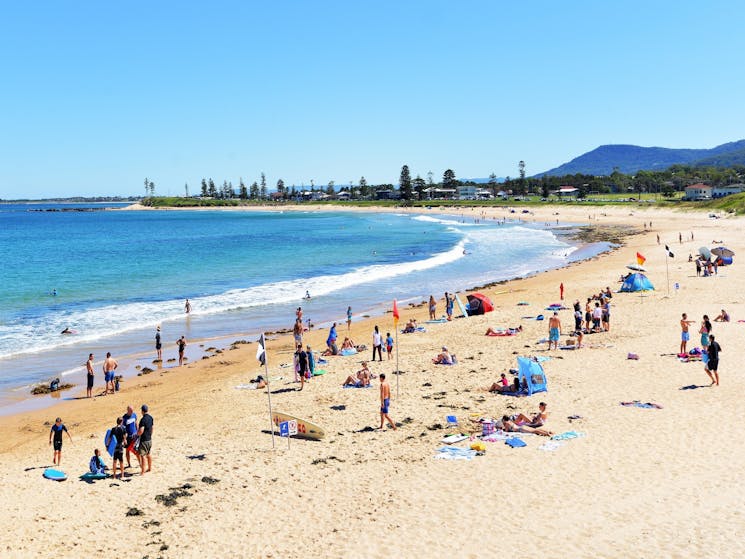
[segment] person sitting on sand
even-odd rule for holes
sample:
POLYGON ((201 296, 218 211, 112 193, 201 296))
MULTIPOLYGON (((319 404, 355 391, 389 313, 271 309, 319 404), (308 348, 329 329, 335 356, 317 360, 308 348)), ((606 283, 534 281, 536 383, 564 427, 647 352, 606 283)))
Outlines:
POLYGON ((530 427, 526 425, 520 426, 511 420, 509 416, 505 415, 502 418, 502 430, 506 432, 510 432, 529 433, 548 437, 553 436, 553 432, 538 428, 530 427))
POLYGON ((730 322, 730 317, 726 310, 725 309, 721 309, 721 314, 716 317, 715 317, 714 321, 721 322, 730 322))
POLYGON ((355 345, 353 341, 349 338, 345 337, 341 347, 342 350, 349 349, 355 349, 355 345))
POLYGON ((435 364, 453 365, 453 357, 448 351, 447 347, 443 346, 441 352, 433 361, 434 365, 435 364))
POLYGON ((492 384, 488 389, 489 392, 507 392, 512 391, 512 386, 507 379, 505 373, 501 373, 499 381, 492 384))
POLYGON ((402 332, 405 333, 412 333, 416 331, 417 326, 417 322, 415 318, 411 318, 406 324, 402 332))
POLYGON ((539 411, 531 417, 526 416, 521 413, 514 417, 515 424, 519 426, 526 426, 535 428, 542 427, 548 418, 547 405, 545 402, 540 402, 539 407, 539 411))
POLYGON ((370 386, 370 380, 372 375, 369 369, 366 361, 362 361, 362 369, 354 375, 349 375, 342 385, 342 386, 346 386, 365 387, 370 386))
POLYGON ((100 455, 100 450, 95 448, 94 452, 94 456, 91 457, 89 464, 89 469, 91 473, 101 475, 99 474, 104 474, 107 467, 104 462, 100 455))
POLYGON ((485 334, 487 336, 497 336, 514 335, 522 331, 522 327, 521 325, 516 328, 510 327, 506 329, 494 329, 489 326, 485 334))

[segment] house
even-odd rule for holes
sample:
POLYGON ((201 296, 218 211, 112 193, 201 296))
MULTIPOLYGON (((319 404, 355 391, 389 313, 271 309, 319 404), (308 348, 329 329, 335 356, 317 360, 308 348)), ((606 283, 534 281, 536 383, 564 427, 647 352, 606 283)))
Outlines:
POLYGON ((336 194, 336 198, 339 200, 349 200, 351 197, 351 193, 347 191, 341 191, 336 194))
POLYGON ((457 186, 458 199, 463 200, 488 199, 492 197, 491 191, 487 189, 481 188, 473 185, 457 186))
POLYGON ((455 189, 450 189, 430 187, 423 190, 424 196, 429 199, 452 199, 456 196, 458 191, 455 189))
POLYGON ((578 197, 580 193, 579 189, 571 186, 562 186, 557 190, 551 192, 560 198, 571 197, 578 197))
POLYGON ((736 184, 713 187, 711 197, 714 198, 719 198, 727 196, 732 194, 736 194, 741 192, 745 192, 745 184, 740 183, 736 184))
POLYGON ((685 188, 685 200, 708 200, 712 198, 712 187, 708 185, 701 183, 690 185, 685 188))

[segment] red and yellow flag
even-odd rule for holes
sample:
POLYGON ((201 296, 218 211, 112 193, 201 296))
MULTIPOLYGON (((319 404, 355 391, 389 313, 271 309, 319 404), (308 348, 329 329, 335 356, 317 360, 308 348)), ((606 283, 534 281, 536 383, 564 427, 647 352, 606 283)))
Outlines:
POLYGON ((636 254, 637 261, 639 265, 643 265, 646 260, 646 258, 638 252, 636 254))
POLYGON ((393 303, 393 312, 394 326, 397 326, 400 317, 399 314, 396 300, 394 300, 393 303))

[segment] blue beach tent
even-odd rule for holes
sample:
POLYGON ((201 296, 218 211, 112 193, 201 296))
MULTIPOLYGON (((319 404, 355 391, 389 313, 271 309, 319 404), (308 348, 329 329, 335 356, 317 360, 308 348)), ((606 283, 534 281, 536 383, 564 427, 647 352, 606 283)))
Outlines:
POLYGON ((518 371, 521 387, 527 387, 527 395, 529 396, 538 392, 547 392, 547 382, 545 373, 540 363, 528 358, 522 357, 518 357, 518 371))
POLYGON ((627 292, 650 291, 655 289, 650 280, 642 273, 632 273, 624 281, 620 289, 621 292, 627 292))

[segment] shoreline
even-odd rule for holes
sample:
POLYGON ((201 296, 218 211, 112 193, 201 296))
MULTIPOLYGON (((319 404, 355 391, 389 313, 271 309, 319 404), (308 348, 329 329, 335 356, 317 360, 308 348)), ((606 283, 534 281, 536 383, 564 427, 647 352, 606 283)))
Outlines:
MULTIPOLYGON (((84 363, 64 370, 51 373, 49 379, 59 378, 63 382, 73 382, 74 386, 63 391, 40 395, 32 395, 28 392, 34 387, 48 384, 48 379, 25 385, 11 387, 0 412, 0 417, 54 408, 62 402, 80 400, 85 396, 85 384, 84 363)), ((489 280, 484 284, 457 288, 456 293, 472 292, 535 276, 549 270, 558 270, 613 250, 611 243, 593 241, 592 237, 581 238, 577 233, 588 226, 578 224, 563 224, 558 229, 547 227, 547 231, 566 242, 576 242, 564 265, 531 271, 525 274, 497 280, 489 280)), ((179 368, 171 364, 175 360, 171 359, 159 364, 150 359, 152 355, 150 344, 142 342, 124 354, 115 352, 115 356, 120 363, 124 383, 142 375, 140 368, 151 368, 155 372, 168 371, 179 368)), ((232 341, 245 337, 256 338, 260 332, 226 332, 189 339, 187 350, 188 359, 192 362, 217 355, 232 345, 232 341), (217 353, 205 351, 205 345, 220 344, 217 353)), ((356 315, 370 319, 386 315, 388 303, 373 301, 370 306, 363 309, 356 315)), ((265 332, 268 336, 288 334, 287 328, 277 321, 265 332)), ((526 221, 534 215, 522 214, 518 223, 546 226, 537 219, 526 221)), ((327 327, 334 319, 329 314, 314 323, 315 328, 327 327)), ((398 208, 365 208, 358 208, 364 213, 377 213, 381 209, 385 209, 392 213, 401 213, 398 208)), ((228 208, 209 208, 203 210, 240 210, 263 211, 263 208, 250 207, 228 208)), ((95 365, 97 373, 94 394, 100 390, 100 359, 95 365)), ((112 211, 133 210, 142 209, 134 205, 126 208, 113 208, 112 211)), ((466 218, 464 213, 456 214, 441 212, 444 216, 466 218)), ((422 210, 409 208, 406 213, 426 215, 422 210)), ((632 227, 626 226, 626 235, 636 234, 632 227)), ((301 206, 293 206, 290 211, 307 211, 301 206)), ((407 306, 416 308, 422 306, 421 302, 407 306)), ((162 209, 141 207, 148 210, 157 211, 162 209)), ((336 208, 342 213, 348 208, 336 208)), ((181 210, 188 210, 193 208, 173 208, 181 210)), ((322 206, 318 211, 326 211, 322 206)), ((476 216, 467 216, 469 220, 476 216)), ((498 219, 492 215, 489 219, 498 219)), ((598 238, 605 240, 605 235, 598 238)), ((420 298, 416 296, 407 300, 420 298)))

